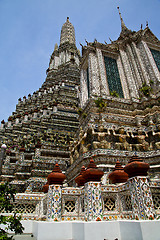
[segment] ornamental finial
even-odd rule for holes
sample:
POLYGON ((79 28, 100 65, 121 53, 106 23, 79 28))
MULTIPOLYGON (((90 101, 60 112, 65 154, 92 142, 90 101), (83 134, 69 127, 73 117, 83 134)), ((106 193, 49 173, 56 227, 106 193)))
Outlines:
POLYGON ((127 28, 124 22, 120 11, 119 6, 117 8, 118 10, 121 22, 121 28, 123 31, 123 28, 127 28))
POLYGON ((119 5, 117 8, 118 10, 121 22, 121 32, 120 36, 123 37, 126 35, 127 35, 132 31, 128 29, 125 24, 121 15, 121 13, 119 7, 119 5))

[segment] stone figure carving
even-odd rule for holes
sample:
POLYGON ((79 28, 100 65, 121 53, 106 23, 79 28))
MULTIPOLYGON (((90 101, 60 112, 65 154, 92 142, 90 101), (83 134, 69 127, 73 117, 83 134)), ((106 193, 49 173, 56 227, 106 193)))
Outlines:
POLYGON ((110 144, 106 139, 106 135, 107 137, 108 133, 104 132, 104 128, 101 124, 98 129, 100 131, 97 133, 94 132, 93 134, 96 138, 97 136, 97 141, 93 141, 93 145, 94 149, 100 148, 104 149, 108 149, 110 148, 110 144))
POLYGON ((146 136, 144 135, 142 130, 140 129, 138 129, 137 134, 135 137, 137 138, 137 142, 139 143, 135 144, 134 145, 135 149, 138 151, 146 151, 150 150, 150 148, 149 143, 145 140, 146 136))
POLYGON ((119 127, 119 131, 117 135, 113 130, 113 135, 118 136, 119 138, 119 142, 115 143, 115 147, 119 150, 126 150, 131 151, 132 149, 132 148, 131 144, 128 143, 126 139, 128 138, 126 137, 129 137, 128 131, 126 134, 124 129, 122 126, 120 129, 119 127))
POLYGON ((160 125, 158 125, 158 130, 155 134, 155 132, 153 133, 155 141, 157 141, 155 143, 156 149, 160 150, 160 125))

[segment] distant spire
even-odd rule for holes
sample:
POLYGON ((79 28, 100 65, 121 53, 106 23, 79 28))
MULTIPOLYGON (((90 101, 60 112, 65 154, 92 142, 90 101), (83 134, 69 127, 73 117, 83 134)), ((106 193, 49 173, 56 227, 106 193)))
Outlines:
POLYGON ((121 13, 119 7, 119 5, 117 8, 118 10, 121 22, 121 28, 123 31, 123 28, 127 28, 125 24, 121 15, 121 13))
POLYGON ((130 32, 132 31, 128 29, 125 24, 121 15, 121 11, 120 13, 119 5, 117 8, 118 10, 121 22, 121 34, 119 35, 125 35, 130 32))
POLYGON ((66 42, 68 42, 72 44, 76 44, 75 41, 75 31, 73 25, 70 23, 69 18, 68 16, 67 19, 65 23, 63 25, 61 31, 60 44, 62 44, 66 42))

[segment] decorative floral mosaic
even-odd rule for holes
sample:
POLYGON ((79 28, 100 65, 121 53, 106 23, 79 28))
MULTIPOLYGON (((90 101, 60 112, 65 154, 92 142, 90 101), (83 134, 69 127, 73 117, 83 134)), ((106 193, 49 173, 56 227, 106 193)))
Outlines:
POLYGON ((48 193, 48 197, 47 212, 47 216, 48 220, 59 221, 61 220, 61 186, 57 185, 50 185, 49 188, 48 193))
POLYGON ((101 189, 101 184, 98 182, 90 182, 85 184, 85 212, 87 212, 86 219, 86 220, 91 221, 91 220, 96 221, 94 220, 99 221, 97 220, 101 221, 103 219, 102 206, 101 189))
POLYGON ((129 178, 131 196, 132 200, 133 211, 134 213, 135 219, 153 219, 155 218, 155 214, 153 202, 151 192, 149 186, 148 179, 145 177, 135 177, 130 179, 129 178))

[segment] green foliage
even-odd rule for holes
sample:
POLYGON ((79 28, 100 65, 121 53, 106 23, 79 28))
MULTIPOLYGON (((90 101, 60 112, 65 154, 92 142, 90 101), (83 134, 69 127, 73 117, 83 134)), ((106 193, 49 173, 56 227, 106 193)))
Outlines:
POLYGON ((150 80, 150 84, 153 84, 154 83, 153 80, 150 80))
POLYGON ((86 118, 87 116, 86 112, 85 114, 84 112, 82 115, 83 118, 86 118))
POLYGON ((152 88, 145 83, 144 82, 141 89, 140 87, 140 91, 145 95, 143 96, 149 97, 151 92, 152 92, 152 88))
POLYGON ((119 97, 119 94, 115 91, 110 91, 110 95, 114 97, 119 97))
POLYGON ((77 112, 80 116, 81 115, 83 111, 82 108, 78 108, 77 112))
MULTIPOLYGON (((21 220, 21 216, 16 216, 16 213, 13 214, 15 215, 8 216, 0 215, 0 224, 6 225, 5 230, 1 228, 0 229, 0 240, 8 240, 13 238, 13 236, 7 236, 7 231, 10 230, 14 232, 16 234, 20 234, 22 233, 24 228, 23 227, 20 221, 21 220)), ((11 203, 15 200, 14 196, 16 192, 15 191, 8 183, 6 183, 0 185, 0 207, 1 209, 5 209, 5 212, 10 212, 13 210, 13 206, 11 203)))
POLYGON ((100 110, 104 110, 104 109, 107 105, 103 99, 101 98, 97 98, 99 99, 95 100, 96 108, 97 106, 100 110))

